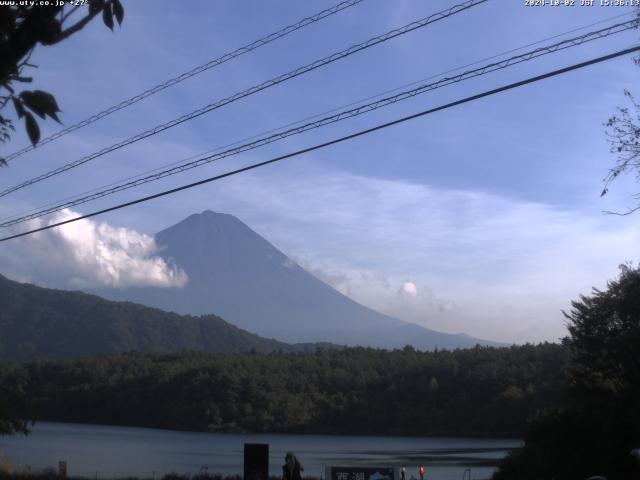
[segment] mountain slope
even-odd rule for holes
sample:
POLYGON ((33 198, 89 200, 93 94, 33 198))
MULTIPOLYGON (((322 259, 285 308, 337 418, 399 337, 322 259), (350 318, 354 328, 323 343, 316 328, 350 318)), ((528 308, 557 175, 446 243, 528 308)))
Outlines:
POLYGON ((409 344, 422 349, 468 347, 478 343, 487 345, 496 343, 466 336, 441 333, 382 314, 355 302, 307 272, 242 222, 230 215, 207 211, 192 216, 156 234, 156 243, 161 247, 160 256, 179 266, 190 276, 186 287, 170 289, 150 288, 107 289, 95 292, 114 300, 129 300, 166 310, 184 314, 201 314, 214 313, 239 326, 262 335, 289 342, 314 342, 321 341, 378 347, 402 347, 409 344))
POLYGON ((114 302, 86 293, 50 289, 14 282, 0 275, 0 359, 27 360, 36 357, 56 358, 106 354, 128 351, 159 352, 176 352, 184 350, 203 350, 212 352, 283 351, 303 349, 272 340, 263 338, 231 325, 215 315, 196 317, 179 315, 127 302, 114 302))

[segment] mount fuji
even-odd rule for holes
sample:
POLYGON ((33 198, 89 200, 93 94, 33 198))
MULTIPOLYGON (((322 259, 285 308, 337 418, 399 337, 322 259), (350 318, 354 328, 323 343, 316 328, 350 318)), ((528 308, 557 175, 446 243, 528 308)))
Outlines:
POLYGON ((354 301, 312 275, 237 218, 228 214, 206 211, 191 216, 155 235, 160 256, 184 270, 190 279, 185 286, 181 288, 152 288, 101 289, 91 291, 108 299, 121 301, 125 300, 181 314, 199 315, 214 314, 239 327, 261 335, 287 342, 330 342, 342 345, 357 345, 381 348, 401 348, 407 345, 420 349, 449 349, 471 347, 477 345, 503 345, 496 342, 474 338, 463 334, 450 334, 436 331, 380 313, 354 301))

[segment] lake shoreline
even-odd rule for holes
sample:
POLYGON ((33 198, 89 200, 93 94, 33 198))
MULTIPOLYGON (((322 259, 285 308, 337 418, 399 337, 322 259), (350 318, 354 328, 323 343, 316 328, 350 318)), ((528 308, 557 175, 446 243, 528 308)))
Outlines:
POLYGON ((355 436, 279 434, 251 434, 190 432, 144 428, 45 422, 37 422, 28 436, 0 437, 0 449, 7 457, 15 472, 40 472, 57 470, 59 461, 66 461, 68 476, 95 480, 116 478, 157 479, 171 473, 193 476, 203 472, 216 472, 220 477, 242 474, 244 445, 248 443, 269 444, 269 474, 279 478, 286 451, 293 451, 305 467, 305 478, 322 478, 326 466, 373 466, 396 467, 407 466, 407 479, 418 478, 417 465, 426 465, 429 477, 441 480, 459 480, 465 470, 472 469, 474 478, 485 478, 491 476, 498 462, 511 451, 521 445, 521 440, 430 437, 355 436))
POLYGON ((403 438, 432 438, 430 437, 465 439, 481 440, 485 439, 490 440, 506 440, 511 441, 520 440, 521 436, 501 435, 483 435, 443 433, 427 433, 419 435, 409 433, 355 432, 334 431, 329 429, 325 430, 307 430, 297 429, 278 431, 251 431, 237 430, 227 431, 197 430, 185 428, 168 428, 139 424, 101 423, 91 421, 87 422, 83 422, 63 419, 48 419, 43 419, 33 420, 33 424, 42 423, 55 423, 75 425, 82 425, 100 427, 111 427, 134 428, 171 432, 181 432, 186 433, 252 435, 289 435, 314 436, 351 437, 351 436, 366 437, 403 438))

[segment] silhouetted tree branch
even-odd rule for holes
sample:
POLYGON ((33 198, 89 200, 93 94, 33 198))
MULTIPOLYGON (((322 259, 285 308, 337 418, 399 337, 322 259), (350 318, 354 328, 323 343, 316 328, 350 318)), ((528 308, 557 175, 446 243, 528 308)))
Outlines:
MULTIPOLYGON (((611 185, 620 175, 635 172, 636 180, 640 182, 640 106, 630 91, 625 90, 624 95, 630 103, 630 107, 617 107, 617 113, 611 116, 605 124, 606 132, 610 146, 610 151, 617 156, 616 163, 604 179, 605 185, 601 193, 601 197, 607 194, 611 185)), ((640 205, 630 208, 623 212, 606 211, 602 213, 624 216, 630 215, 640 209, 640 205)), ((634 58, 636 65, 640 66, 640 58, 634 58)), ((637 17, 640 18, 640 10, 637 17)))
MULTIPOLYGON (((31 54, 38 45, 48 46, 57 44, 80 31, 97 16, 101 13, 104 24, 113 31, 115 19, 120 25, 124 17, 124 10, 119 0, 90 0, 87 4, 86 14, 71 24, 67 25, 81 7, 77 6, 0 6, 0 112, 12 102, 18 119, 24 119, 25 128, 31 142, 35 145, 40 140, 40 130, 34 114, 42 119, 48 117, 60 122, 56 114, 60 111, 54 97, 50 93, 39 90, 16 92, 16 83, 30 83, 33 78, 23 75, 24 69, 36 67, 28 62, 31 54)), ((12 120, 4 114, 0 114, 0 142, 7 142, 15 128, 12 120)), ((0 158, 0 163, 5 164, 4 160, 0 158)))

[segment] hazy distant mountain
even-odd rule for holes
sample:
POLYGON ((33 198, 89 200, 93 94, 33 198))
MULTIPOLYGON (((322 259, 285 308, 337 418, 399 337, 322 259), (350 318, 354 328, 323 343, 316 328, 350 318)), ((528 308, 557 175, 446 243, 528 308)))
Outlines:
POLYGON ((312 342, 323 341, 345 344, 381 347, 401 347, 408 344, 421 349, 464 347, 496 343, 467 336, 441 333, 382 314, 353 301, 306 271, 234 216, 207 211, 192 216, 156 234, 156 242, 161 248, 160 255, 183 269, 189 277, 189 283, 183 288, 129 288, 122 290, 108 289, 95 292, 113 300, 129 300, 166 310, 186 314, 215 314, 240 327, 256 333, 289 342, 312 342))
POLYGON ((253 350, 260 352, 302 350, 307 346, 293 346, 273 340, 262 338, 231 325, 215 315, 196 317, 179 315, 127 302, 113 302, 87 293, 49 289, 12 281, 0 275, 0 359, 27 360, 36 357, 63 358, 114 353, 128 351, 159 352, 177 352, 185 350, 203 350, 213 352, 245 352, 253 350))

